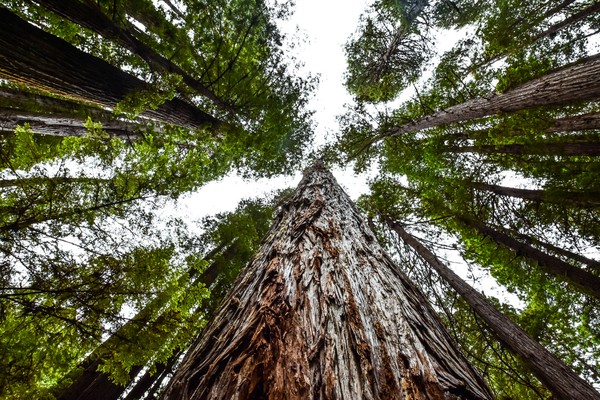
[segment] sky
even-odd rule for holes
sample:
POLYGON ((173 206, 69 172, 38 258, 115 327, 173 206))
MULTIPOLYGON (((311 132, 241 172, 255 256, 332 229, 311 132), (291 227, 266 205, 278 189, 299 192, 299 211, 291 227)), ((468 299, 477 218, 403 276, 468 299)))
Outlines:
MULTIPOLYGON (((290 52, 305 64, 301 72, 319 75, 319 84, 308 107, 315 111, 315 141, 313 145, 318 146, 333 140, 338 126, 336 116, 344 113, 344 104, 352 101, 343 84, 343 75, 346 68, 343 46, 351 35, 356 31, 359 17, 372 1, 365 0, 297 0, 292 17, 279 25, 282 32, 288 36, 298 35, 302 41, 290 52)), ((233 210, 241 199, 260 196, 271 191, 297 186, 301 178, 301 171, 292 176, 283 176, 270 179, 245 180, 232 173, 221 180, 209 183, 197 192, 183 197, 178 204, 178 211, 193 219, 199 219, 206 215, 233 210)), ((354 201, 360 194, 367 191, 367 175, 356 176, 350 169, 332 171, 341 185, 354 201)))

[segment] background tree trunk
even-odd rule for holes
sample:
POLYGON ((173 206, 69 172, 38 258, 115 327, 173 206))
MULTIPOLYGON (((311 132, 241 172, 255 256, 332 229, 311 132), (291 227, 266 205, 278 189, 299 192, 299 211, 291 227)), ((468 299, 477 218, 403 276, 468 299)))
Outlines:
POLYGON ((557 69, 540 78, 534 79, 504 93, 493 93, 485 97, 476 98, 423 117, 415 121, 397 127, 381 135, 378 139, 389 136, 396 136, 406 133, 411 133, 432 127, 479 118, 504 112, 511 112, 543 106, 556 106, 568 104, 573 102, 594 100, 600 98, 600 80, 596 79, 600 72, 600 55, 596 54, 573 65, 557 69))
POLYGON ((398 224, 386 218, 387 224, 435 270, 455 291, 461 295, 477 315, 483 319, 495 336, 499 338, 506 347, 519 356, 522 361, 528 366, 538 379, 560 399, 600 399, 600 394, 567 366, 532 338, 522 329, 488 302, 486 298, 470 286, 457 275, 438 260, 438 258, 398 224))
POLYGON ((474 188, 491 192, 501 196, 505 196, 540 202, 546 202, 572 206, 587 207, 596 207, 600 206, 600 193, 591 191, 583 192, 559 191, 550 191, 542 189, 538 190, 508 187, 480 182, 468 182, 467 184, 474 188))
POLYGON ((493 241, 514 251, 516 255, 524 257, 536 262, 539 267, 545 272, 565 281, 572 283, 582 291, 590 295, 600 298, 600 277, 596 276, 589 272, 568 263, 559 258, 543 252, 526 243, 520 241, 508 235, 478 221, 470 217, 464 216, 456 216, 459 221, 479 232, 481 234, 488 237, 493 241))
POLYGON ((163 395, 163 399, 410 399, 491 399, 492 395, 483 381, 457 349, 424 297, 383 251, 372 232, 362 220, 354 206, 329 172, 318 164, 308 171, 290 201, 286 203, 255 257, 241 274, 232 290, 197 344, 192 346, 163 395))
MULTIPOLYGON (((66 42, 26 22, 0 6, 0 77, 37 88, 106 107, 113 108, 128 96, 150 88, 148 84, 133 76, 128 74, 100 59, 83 52, 66 42), (14 45, 21 42, 21 46, 14 45)), ((161 121, 191 128, 195 128, 205 125, 220 126, 222 122, 194 106, 180 99, 166 100, 155 110, 146 110, 142 115, 161 121)))

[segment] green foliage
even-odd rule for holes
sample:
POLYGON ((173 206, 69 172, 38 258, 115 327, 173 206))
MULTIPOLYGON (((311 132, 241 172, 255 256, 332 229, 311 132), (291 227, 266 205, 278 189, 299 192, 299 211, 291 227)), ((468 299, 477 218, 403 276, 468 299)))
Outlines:
POLYGON ((412 4, 401 2, 379 1, 374 3, 367 14, 362 16, 358 37, 353 38, 346 46, 348 69, 346 76, 346 88, 360 100, 372 102, 392 100, 400 92, 419 78, 423 67, 430 55, 429 43, 426 38, 428 34, 426 25, 421 23, 419 19, 427 5, 428 1, 416 1, 412 4))

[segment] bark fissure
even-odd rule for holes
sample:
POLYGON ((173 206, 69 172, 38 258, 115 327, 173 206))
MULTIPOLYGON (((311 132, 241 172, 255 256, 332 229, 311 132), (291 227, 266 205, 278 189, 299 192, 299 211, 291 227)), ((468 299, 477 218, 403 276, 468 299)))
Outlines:
POLYGON ((282 210, 254 259, 243 272, 197 345, 191 348, 163 396, 169 399, 396 399, 487 399, 492 397, 485 384, 457 349, 423 296, 383 251, 370 230, 329 172, 317 165, 307 172, 296 193, 282 210))

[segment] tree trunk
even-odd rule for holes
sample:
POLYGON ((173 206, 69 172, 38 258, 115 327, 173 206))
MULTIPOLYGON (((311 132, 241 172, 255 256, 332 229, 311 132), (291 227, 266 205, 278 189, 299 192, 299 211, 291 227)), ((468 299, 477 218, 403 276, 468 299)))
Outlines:
POLYGON ((138 55, 148 63, 152 68, 156 70, 180 75, 186 85, 193 89, 199 94, 209 99, 216 105, 229 112, 236 112, 233 108, 207 88, 204 84, 196 79, 169 60, 157 53, 153 49, 146 45, 127 29, 119 26, 103 13, 97 5, 89 1, 82 2, 78 0, 67 2, 63 0, 31 0, 81 26, 89 29, 138 55))
POLYGON ((329 172, 318 164, 308 170, 293 197, 284 206, 257 254, 241 274, 230 293, 196 345, 192 346, 164 393, 162 399, 303 399, 488 399, 493 398, 485 384, 457 349, 423 296, 383 251, 349 199, 329 172))
MULTIPOLYGON (((575 0, 565 0, 560 4, 550 9, 536 19, 536 23, 542 22, 544 20, 552 16, 561 11, 565 8, 571 4, 575 2, 575 0)), ((489 56, 477 64, 470 67, 470 70, 473 71, 486 65, 489 65, 507 55, 507 54, 510 49, 505 49, 497 53, 489 56)), ((529 46, 546 36, 542 33, 530 38, 527 42, 520 44, 523 46, 529 46)), ((516 31, 517 27, 516 26, 517 22, 522 22, 523 18, 519 18, 512 26, 515 30, 515 35, 523 35, 523 32, 516 31)), ((561 29, 568 25, 562 25, 561 29)))
MULTIPOLYGON (((46 114, 21 112, 0 108, 0 132, 13 132, 17 126, 22 126, 28 124, 32 132, 40 135, 63 136, 77 136, 82 137, 88 135, 89 131, 85 126, 86 119, 74 117, 59 117, 46 114)), ((133 141, 140 138, 140 125, 123 121, 102 121, 102 129, 109 135, 127 141, 133 141)))
POLYGON ((600 156, 600 142, 584 142, 582 143, 549 143, 527 144, 484 145, 457 147, 448 147, 448 151, 456 153, 502 154, 535 155, 577 156, 600 156))
POLYGON ((519 356, 521 360, 544 385, 559 399, 595 399, 600 400, 600 394, 566 365, 532 338, 522 329, 488 302, 486 298, 470 286, 451 270, 439 261, 439 259, 415 238, 404 230, 399 224, 385 218, 387 224, 433 268, 463 298, 494 334, 510 351, 519 356))
POLYGON ((504 233, 466 216, 456 216, 459 221, 476 230, 481 234, 488 237, 493 241, 514 251, 518 256, 522 256, 536 262, 540 269, 548 273, 573 284, 584 292, 596 297, 600 299, 600 277, 592 274, 580 268, 574 266, 558 258, 543 252, 504 233))
POLYGON ((589 6, 557 23, 533 37, 529 42, 529 45, 533 44, 542 39, 555 34, 564 28, 579 21, 600 11, 600 2, 595 2, 589 6))
POLYGON ((543 248, 553 253, 560 255, 564 257, 578 262, 588 266, 588 267, 600 272, 600 261, 589 258, 577 253, 556 246, 550 243, 544 242, 534 237, 518 232, 511 229, 506 231, 511 235, 518 238, 526 243, 531 245, 535 245, 543 248))
POLYGON ((553 126, 545 130, 548 133, 553 133, 565 131, 593 130, 600 129, 600 115, 599 111, 594 113, 590 113, 560 118, 556 120, 553 126))
POLYGON ((466 184, 477 189, 491 192, 498 195, 511 197, 540 202, 547 202, 570 206, 587 207, 596 207, 600 206, 600 193, 596 192, 580 192, 558 191, 524 189, 508 187, 484 183, 485 182, 470 182, 466 184))
MULTIPOLYGON (((100 59, 83 52, 66 42, 26 22, 4 8, 0 9, 0 77, 6 79, 45 90, 77 100, 112 108, 129 95, 139 94, 143 90, 150 90, 149 85, 137 78, 128 74, 100 59), (14 43, 22 43, 18 47, 14 43)), ((164 101, 157 109, 144 111, 142 115, 164 122, 191 128, 196 128, 207 125, 217 128, 222 122, 194 106, 180 99, 176 99, 164 101)))
POLYGON ((600 82, 597 78, 600 74, 600 55, 597 54, 573 65, 555 70, 542 77, 534 79, 504 93, 492 93, 486 97, 476 98, 448 108, 395 128, 381 135, 375 139, 391 136, 398 136, 404 133, 412 133, 424 129, 457 122, 480 118, 504 112, 510 112, 544 106, 559 106, 582 101, 597 100, 600 96, 600 82))

